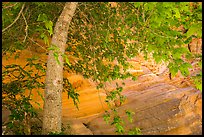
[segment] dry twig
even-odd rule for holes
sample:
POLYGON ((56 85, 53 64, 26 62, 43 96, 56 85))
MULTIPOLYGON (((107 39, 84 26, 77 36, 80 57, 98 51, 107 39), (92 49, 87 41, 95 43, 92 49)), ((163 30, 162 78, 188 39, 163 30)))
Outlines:
POLYGON ((2 34, 4 32, 14 24, 19 18, 22 13, 23 10, 25 6, 25 4, 23 4, 21 9, 18 15, 12 23, 2 30, 2 34))

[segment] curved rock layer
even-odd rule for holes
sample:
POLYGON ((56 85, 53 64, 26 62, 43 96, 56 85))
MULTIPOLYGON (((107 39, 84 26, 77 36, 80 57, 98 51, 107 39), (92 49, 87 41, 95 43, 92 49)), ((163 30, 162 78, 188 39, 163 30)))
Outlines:
MULTIPOLYGON (((151 134, 157 135, 162 134, 202 134, 202 97, 201 92, 192 87, 183 80, 185 79, 179 76, 169 80, 168 75, 162 74, 158 76, 152 73, 152 70, 147 67, 143 66, 139 63, 134 63, 134 68, 141 69, 135 72, 141 74, 136 82, 129 79, 123 81, 126 85, 122 88, 125 90, 121 93, 127 96, 127 101, 122 106, 118 107, 119 112, 127 124, 125 126, 127 130, 134 127, 138 127, 142 130, 142 134, 148 135, 151 134), (133 123, 128 122, 125 112, 126 109, 134 111, 133 119, 134 119, 133 123)), ((104 101, 105 99, 105 93, 102 91, 96 90, 94 83, 84 79, 82 76, 74 74, 70 75, 64 75, 69 76, 70 82, 78 88, 80 96, 79 110, 74 106, 72 99, 67 100, 67 93, 63 92, 62 104, 63 108, 62 113, 64 123, 69 119, 72 123, 74 134, 115 134, 115 128, 106 124, 102 117, 103 113, 107 108, 107 106, 104 101)), ((14 63, 16 64, 25 65, 25 59, 32 56, 27 50, 17 60, 11 59, 6 61, 3 57, 3 65, 14 63)), ((122 81, 117 80, 110 83, 106 83, 107 88, 111 89, 116 87, 115 82, 122 84, 122 81)), ((43 107, 43 102, 40 96, 34 91, 33 100, 39 102, 43 107)), ((5 118, 7 114, 2 113, 2 119, 5 118)), ((40 58, 46 60, 46 56, 40 58)), ((159 72, 165 70, 162 69, 157 71, 159 72)), ((39 92, 43 95, 43 91, 39 92)))
MULTIPOLYGON (((63 116, 67 117, 71 117, 77 118, 81 117, 93 116, 99 113, 104 112, 107 107, 107 106, 104 101, 105 99, 105 95, 103 91, 100 91, 96 89, 95 85, 88 80, 83 78, 83 76, 74 74, 67 74, 65 71, 64 76, 64 77, 68 77, 69 80, 77 90, 77 91, 80 95, 79 98, 79 102, 78 104, 79 110, 77 109, 72 100, 73 99, 68 98, 68 96, 66 92, 62 92, 62 110, 63 116)), ((19 58, 15 59, 13 58, 15 57, 11 57, 7 60, 4 56, 3 60, 3 64, 4 66, 12 64, 17 64, 23 66, 28 62, 26 62, 26 58, 30 58, 34 54, 31 54, 32 52, 28 50, 23 50, 20 55, 19 58)), ((33 89, 33 97, 32 95, 33 102, 30 103, 32 103, 34 107, 39 108, 43 108, 43 101, 40 95, 38 94, 37 89, 33 89), (39 104, 34 103, 35 102, 39 102, 37 103, 39 104)), ((46 61, 47 57, 47 55, 41 54, 43 55, 38 55, 42 58, 40 59, 46 61)), ((40 88, 39 92, 42 96, 44 95, 44 91, 40 88)), ((41 80, 42 81, 46 80, 44 76, 41 80)), ((29 94, 29 91, 26 91, 26 94, 29 94)), ((6 79, 7 82, 11 79, 6 79)), ((6 112, 4 117, 7 117, 6 112)))
MULTIPOLYGON (((124 93, 128 99, 128 103, 118 108, 119 113, 127 124, 125 126, 126 130, 131 129, 135 127, 139 127, 144 135, 149 135, 151 134, 156 135, 179 134, 187 135, 190 134, 202 134, 202 99, 201 92, 191 87, 182 88, 178 88, 165 82, 161 83, 154 84, 143 90, 138 90, 138 86, 129 90, 124 91, 124 93), (133 117, 134 120, 133 123, 129 123, 127 119, 128 119, 125 113, 125 110, 131 110, 135 112, 135 114, 133 117)), ((112 126, 106 124, 102 116, 100 116, 87 123, 89 129, 95 134, 114 134, 115 128, 112 126)))

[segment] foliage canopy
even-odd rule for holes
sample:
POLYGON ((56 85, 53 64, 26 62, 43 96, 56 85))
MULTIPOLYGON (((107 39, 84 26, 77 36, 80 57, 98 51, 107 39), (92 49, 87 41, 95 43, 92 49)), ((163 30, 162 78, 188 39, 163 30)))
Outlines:
MULTIPOLYGON (((67 64, 65 64, 65 70, 69 72, 74 72, 82 74, 86 78, 91 78, 98 83, 98 88, 104 88, 104 82, 111 81, 117 79, 125 79, 129 77, 135 80, 136 77, 127 72, 129 65, 126 59, 132 58, 142 53, 147 60, 149 54, 152 53, 155 60, 158 63, 162 61, 168 62, 171 75, 175 76, 179 70, 184 76, 188 76, 189 72, 188 68, 192 67, 188 60, 198 58, 202 63, 202 55, 194 55, 187 49, 186 45, 190 43, 193 38, 202 38, 202 4, 195 2, 122 2, 124 3, 108 2, 101 3, 95 2, 84 2, 79 4, 74 17, 71 23, 67 41, 67 45, 65 59, 67 64), (70 62, 66 55, 70 55, 75 58, 75 62, 70 62)), ((2 26, 3 30, 2 37, 2 48, 3 54, 7 52, 13 53, 17 50, 22 50, 28 47, 32 43, 31 38, 39 37, 44 40, 45 44, 49 45, 49 38, 53 33, 53 28, 63 8, 64 3, 57 2, 51 3, 41 2, 27 2, 23 3, 15 2, 3 2, 2 17, 2 26), (10 24, 16 21, 11 27, 7 28, 10 24)), ((75 92, 68 79, 64 79, 64 90, 68 92, 68 96, 72 98, 75 104, 77 105, 79 95, 75 92)), ((122 87, 117 85, 117 89, 107 94, 107 103, 117 99, 124 101, 122 94, 121 96, 122 87)), ((116 120, 111 124, 115 124, 117 128, 117 132, 122 133, 125 131, 117 124, 121 123, 120 118, 116 116, 116 120)), ((195 77, 197 87, 201 90, 201 82, 195 77)), ((105 117, 108 119, 108 113, 105 117)), ((198 77, 202 76, 202 72, 198 77)), ((56 61, 58 57, 56 54, 56 61)))

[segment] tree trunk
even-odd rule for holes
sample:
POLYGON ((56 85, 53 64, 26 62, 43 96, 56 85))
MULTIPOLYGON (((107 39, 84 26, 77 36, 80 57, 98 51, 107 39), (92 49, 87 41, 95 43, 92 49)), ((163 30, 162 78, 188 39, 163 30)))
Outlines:
POLYGON ((62 104, 61 95, 62 97, 63 83, 63 67, 64 61, 62 55, 65 51, 65 46, 67 39, 69 25, 74 14, 77 6, 77 2, 67 2, 60 16, 59 17, 54 29, 54 33, 52 38, 51 47, 56 46, 60 50, 56 51, 51 50, 50 49, 47 63, 46 80, 46 84, 44 98, 45 99, 44 103, 43 124, 42 134, 47 134, 51 132, 61 132, 61 120, 62 104), (58 54, 58 59, 60 63, 58 63, 53 54, 55 52, 59 53, 58 54))

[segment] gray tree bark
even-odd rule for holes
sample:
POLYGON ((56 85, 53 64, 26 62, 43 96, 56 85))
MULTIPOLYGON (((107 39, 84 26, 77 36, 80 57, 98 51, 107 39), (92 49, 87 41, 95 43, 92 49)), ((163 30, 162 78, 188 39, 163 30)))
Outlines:
POLYGON ((43 117, 43 125, 42 134, 48 134, 52 132, 57 132, 57 133, 61 132, 61 126, 62 100, 63 80, 63 67, 64 61, 62 55, 65 51, 65 47, 67 39, 68 31, 71 20, 74 15, 77 6, 77 2, 67 2, 60 16, 59 17, 54 29, 54 33, 52 38, 51 47, 57 46, 56 47, 60 50, 56 51, 50 50, 49 52, 47 64, 46 77, 46 83, 44 96, 45 102, 44 100, 43 117), (54 56, 54 52, 58 52, 58 59, 60 63, 58 63, 54 56))

